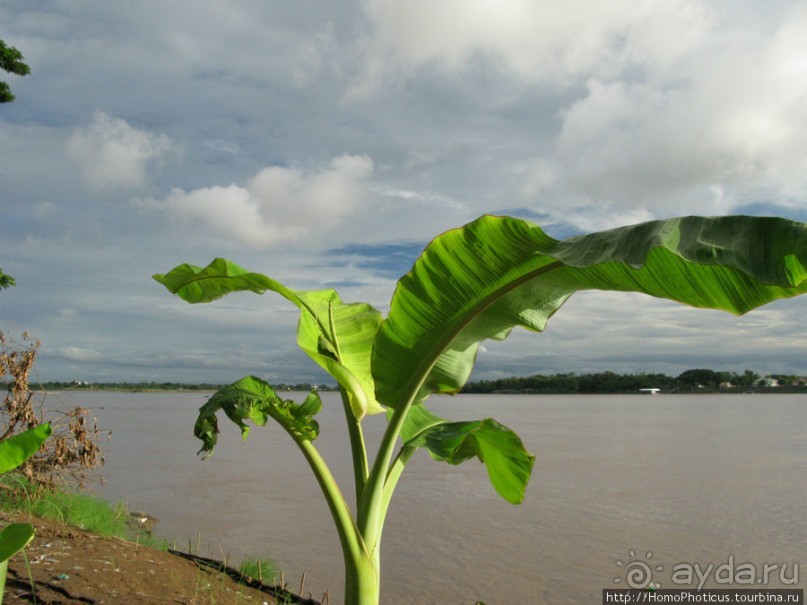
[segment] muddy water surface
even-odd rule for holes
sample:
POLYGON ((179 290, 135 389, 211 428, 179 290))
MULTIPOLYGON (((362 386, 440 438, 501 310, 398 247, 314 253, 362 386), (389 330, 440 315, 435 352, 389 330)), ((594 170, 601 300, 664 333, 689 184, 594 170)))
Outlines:
MULTIPOLYGON (((807 576, 807 528, 805 474, 807 467, 807 397, 796 395, 626 396, 462 396, 431 401, 433 410, 457 420, 491 416, 516 430, 537 459, 525 504, 512 507, 491 489, 483 466, 472 461, 458 467, 431 461, 425 453, 413 457, 393 499, 382 543, 383 603, 448 604, 498 603, 585 604, 599 602, 602 588, 625 586, 629 567, 639 561, 652 564, 655 581, 674 588, 673 569, 729 563, 782 564, 785 581, 792 580, 797 562, 807 576)), ((256 428, 247 443, 241 443, 238 431, 224 424, 215 456, 203 462, 195 454, 200 444, 191 436, 197 409, 209 395, 201 393, 121 393, 71 392, 57 395, 67 403, 91 407, 101 426, 114 432, 106 448, 106 485, 98 490, 109 500, 125 499, 132 510, 145 510, 160 519, 156 532, 186 545, 201 536, 201 553, 274 557, 284 569, 286 581, 295 588, 306 571, 306 589, 318 598, 328 590, 331 604, 341 602, 343 568, 336 533, 312 475, 286 434, 277 427, 256 428)), ((346 492, 353 486, 338 395, 325 393, 320 448, 346 492)), ((375 443, 385 421, 374 417, 367 425, 368 440, 375 443)), ((777 571, 768 580, 781 588, 777 571)))

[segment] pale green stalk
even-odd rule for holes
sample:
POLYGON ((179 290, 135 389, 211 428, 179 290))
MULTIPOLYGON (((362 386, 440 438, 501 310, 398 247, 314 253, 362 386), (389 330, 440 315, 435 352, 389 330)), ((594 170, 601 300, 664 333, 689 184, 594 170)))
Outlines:
POLYGON ((354 476, 356 506, 358 508, 369 472, 368 462, 363 434, 360 421, 356 419, 352 412, 347 393, 344 388, 340 388, 340 392, 345 414, 351 450, 354 476))
POLYGON ((343 551, 353 559, 359 559, 367 554, 364 543, 342 493, 330 470, 318 451, 309 440, 302 440, 294 439, 305 457, 320 486, 336 525, 343 551))
MULTIPOLYGON (((384 504, 385 498, 385 487, 395 446, 408 412, 414 400, 417 390, 413 390, 413 394, 408 403, 395 409, 382 439, 378 453, 369 476, 357 515, 357 521, 359 530, 364 537, 366 543, 372 551, 378 549, 386 508, 384 504)), ((387 502, 391 494, 387 494, 386 498, 387 502)), ((397 471, 398 477, 403 469, 397 471)))
POLYGON ((6 561, 0 562, 0 605, 2 605, 5 585, 6 581, 8 565, 8 560, 4 560, 6 561))
POLYGON ((394 491, 407 462, 415 452, 417 448, 409 446, 403 446, 399 451, 391 466, 386 478, 380 512, 382 521, 382 530, 383 528, 383 521, 386 517, 386 513, 394 491))
MULTIPOLYGON (((351 449, 354 477, 356 506, 358 507, 368 473, 368 464, 365 444, 360 422, 353 413, 349 400, 349 396, 344 386, 340 384, 340 393, 344 408, 351 449)), ((329 304, 329 326, 332 337, 332 342, 337 358, 341 358, 341 350, 338 340, 333 311, 333 306, 329 304)))

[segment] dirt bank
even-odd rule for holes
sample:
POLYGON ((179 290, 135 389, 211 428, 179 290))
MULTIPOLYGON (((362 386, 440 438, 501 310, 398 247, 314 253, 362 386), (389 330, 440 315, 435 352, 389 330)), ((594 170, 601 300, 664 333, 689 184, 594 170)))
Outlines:
POLYGON ((23 556, 18 554, 10 560, 4 603, 73 604, 184 604, 201 605, 298 603, 316 605, 316 600, 304 599, 240 576, 233 569, 231 576, 202 562, 167 552, 148 548, 116 538, 105 538, 49 520, 19 516, 14 517, 0 513, 0 527, 12 522, 33 522, 37 535, 26 551, 30 569, 30 575, 23 556))

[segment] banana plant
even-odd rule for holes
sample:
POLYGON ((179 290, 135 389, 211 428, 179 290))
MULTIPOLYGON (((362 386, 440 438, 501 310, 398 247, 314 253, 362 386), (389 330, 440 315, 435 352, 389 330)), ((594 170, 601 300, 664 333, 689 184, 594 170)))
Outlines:
POLYGON ((353 459, 355 503, 349 504, 314 444, 320 431, 315 418, 323 403, 314 391, 301 403, 283 399, 258 377, 248 376, 216 392, 201 409, 193 432, 202 442, 201 454, 210 455, 217 442, 219 410, 240 427, 244 440, 249 434, 248 420, 262 427, 271 417, 293 438, 315 475, 336 524, 345 562, 345 604, 376 605, 380 598, 380 541, 390 498, 413 452, 424 448, 433 459, 455 464, 477 457, 485 466, 492 486, 508 503, 521 503, 535 461, 515 432, 492 419, 458 421, 438 417, 424 406, 431 393, 457 394, 470 376, 480 341, 505 338, 516 326, 538 332, 571 295, 584 289, 638 292, 697 307, 719 309, 739 315, 776 299, 798 295, 807 291, 807 224, 775 218, 745 217, 686 217, 640 224, 556 241, 536 225, 510 217, 484 216, 466 226, 444 233, 432 241, 397 285, 386 317, 366 303, 344 303, 334 290, 298 291, 218 257, 203 269, 186 263, 153 278, 189 303, 207 303, 235 291, 275 292, 299 308, 298 345, 339 383, 353 459), (387 428, 371 458, 361 429, 364 417, 386 412, 387 428))
MULTIPOLYGON (((36 453, 52 432, 50 424, 45 423, 6 439, 0 442, 0 476, 18 467, 36 453)), ((34 537, 35 533, 34 527, 27 523, 15 523, 7 526, 0 531, 0 605, 2 604, 9 559, 28 545, 34 537)))

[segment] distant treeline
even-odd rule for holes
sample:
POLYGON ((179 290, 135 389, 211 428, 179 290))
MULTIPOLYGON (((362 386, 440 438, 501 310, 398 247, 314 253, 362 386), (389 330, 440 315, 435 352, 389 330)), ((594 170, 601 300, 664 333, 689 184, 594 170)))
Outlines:
MULTIPOLYGON (((675 377, 657 373, 619 374, 609 371, 585 374, 565 373, 524 377, 512 377, 493 380, 482 380, 470 382, 461 390, 465 393, 537 393, 552 394, 575 393, 626 393, 637 392, 641 389, 660 389, 665 392, 744 391, 763 391, 782 392, 807 391, 807 377, 803 376, 777 374, 762 376, 751 370, 745 370, 742 374, 704 369, 690 369, 675 377)), ((226 385, 210 383, 152 382, 114 382, 92 383, 84 381, 51 381, 32 385, 35 390, 67 390, 71 389, 92 390, 151 391, 172 391, 185 390, 214 391, 226 385)), ((332 385, 304 383, 288 384, 273 384, 275 391, 334 391, 338 388, 332 385)))
POLYGON ((807 378, 791 375, 771 375, 763 377, 749 369, 741 374, 703 369, 690 369, 675 377, 656 373, 620 374, 609 372, 582 374, 567 373, 524 377, 514 377, 470 382, 461 391, 465 393, 539 393, 553 394, 572 393, 624 393, 637 392, 641 389, 657 388, 665 392, 697 392, 726 390, 739 391, 762 390, 807 390, 807 378))
MULTIPOLYGON (((173 391, 182 390, 215 391, 225 386, 224 384, 204 383, 197 383, 193 384, 177 382, 100 382, 75 381, 49 381, 31 385, 31 389, 48 391, 63 390, 111 390, 140 392, 145 391, 173 391)), ((315 388, 323 391, 335 389, 328 385, 313 385, 309 383, 300 383, 298 384, 277 384, 272 387, 277 391, 309 391, 315 388)))

